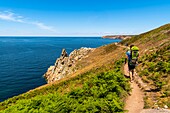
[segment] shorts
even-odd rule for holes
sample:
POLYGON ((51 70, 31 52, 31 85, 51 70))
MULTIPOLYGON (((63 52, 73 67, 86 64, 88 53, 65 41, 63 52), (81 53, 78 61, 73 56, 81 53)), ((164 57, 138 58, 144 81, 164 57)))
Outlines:
POLYGON ((128 67, 129 71, 135 69, 136 66, 134 65, 130 65, 128 62, 128 67))

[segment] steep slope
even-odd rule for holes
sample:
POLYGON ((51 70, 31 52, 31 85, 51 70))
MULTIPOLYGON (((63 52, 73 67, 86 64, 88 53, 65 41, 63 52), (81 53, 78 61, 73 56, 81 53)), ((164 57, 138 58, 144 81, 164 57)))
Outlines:
POLYGON ((104 46, 96 49, 87 56, 89 56, 79 61, 76 65, 79 70, 75 73, 71 75, 52 84, 48 84, 39 88, 12 98, 0 103, 0 108, 1 112, 19 112, 17 111, 24 112, 71 112, 69 111, 76 112, 123 112, 124 100, 130 90, 128 82, 121 71, 121 66, 124 61, 123 59, 118 61, 116 60, 122 58, 120 55, 123 54, 122 48, 117 47, 115 44, 109 44, 111 45, 104 46))
POLYGON ((162 108, 166 108, 170 107, 170 75, 170 28, 170 24, 167 24, 156 29, 132 38, 131 40, 127 40, 120 43, 124 44, 127 43, 131 44, 132 43, 139 46, 140 50, 140 55, 139 64, 137 68, 137 70, 139 75, 146 84, 147 82, 148 87, 150 87, 151 91, 145 91, 145 99, 144 97, 145 103, 145 108, 157 108, 161 107, 162 108))
MULTIPOLYGON (((0 103, 0 108, 1 112, 9 112, 13 111, 18 112, 18 111, 27 112, 77 112, 124 112, 123 108, 124 106, 124 100, 130 90, 129 84, 127 80, 123 75, 123 71, 122 68, 125 56, 125 49, 121 47, 114 44, 103 46, 96 49, 92 52, 88 54, 88 57, 84 58, 75 64, 77 68, 77 71, 69 76, 54 83, 43 86, 28 92, 12 98, 0 103)), ((119 43, 123 45, 127 43, 137 45, 140 49, 140 56, 139 65, 137 69, 138 73, 142 78, 151 88, 150 92, 146 92, 145 107, 153 107, 152 105, 156 103, 150 103, 151 99, 158 101, 160 98, 160 106, 166 105, 170 107, 169 103, 168 105, 170 95, 168 92, 170 91, 169 86, 169 56, 170 28, 170 24, 161 27, 143 34, 135 36, 130 39, 125 40, 119 43), (164 83, 155 81, 160 78, 166 82, 164 83), (161 95, 160 96, 161 92, 165 92, 166 97, 161 95), (157 71, 152 69, 157 69, 158 65, 160 67, 157 71), (154 75, 154 79, 149 79, 154 75), (150 62, 154 62, 154 64, 150 64, 150 62), (151 97, 153 93, 155 97, 151 97), (163 63, 159 64, 160 60, 163 63), (162 70, 165 66, 166 68, 162 70), (144 72, 149 72, 145 74, 144 72)))
POLYGON ((147 93, 146 94, 145 100, 146 100, 145 106, 146 108, 149 107, 162 107, 166 106, 170 107, 170 69, 170 41, 163 43, 158 47, 156 48, 149 54, 144 55, 140 60, 140 65, 138 69, 139 70, 139 74, 142 78, 144 82, 146 82, 151 89, 151 92, 147 93))

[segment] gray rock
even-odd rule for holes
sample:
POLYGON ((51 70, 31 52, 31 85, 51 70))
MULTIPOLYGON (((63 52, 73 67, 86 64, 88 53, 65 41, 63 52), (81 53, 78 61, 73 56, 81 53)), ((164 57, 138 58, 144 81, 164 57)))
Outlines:
POLYGON ((83 47, 77 50, 72 51, 68 57, 68 55, 65 49, 63 49, 61 55, 60 54, 60 58, 57 59, 54 65, 55 66, 50 66, 45 74, 43 75, 46 79, 48 83, 50 83, 61 79, 69 75, 74 73, 75 71, 75 66, 76 62, 77 62, 86 57, 87 57, 88 54, 94 50, 94 48, 85 48, 83 47))
POLYGON ((61 57, 67 57, 68 55, 65 49, 63 49, 61 55, 61 57))

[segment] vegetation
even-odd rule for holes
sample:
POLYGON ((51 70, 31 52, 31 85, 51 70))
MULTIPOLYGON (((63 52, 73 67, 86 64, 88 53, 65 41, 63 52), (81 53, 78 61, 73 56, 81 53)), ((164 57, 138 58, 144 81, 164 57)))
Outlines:
MULTIPOLYGON (((61 92, 60 88, 56 88, 55 93, 54 91, 53 93, 54 89, 52 86, 53 91, 50 91, 50 86, 48 89, 44 90, 44 93, 37 93, 37 91, 30 92, 28 97, 26 97, 26 94, 22 96, 16 100, 16 98, 13 98, 10 103, 7 101, 3 103, 1 103, 1 112, 21 112, 25 113, 32 112, 48 112, 53 113, 59 112, 63 113, 68 112, 93 112, 91 113, 98 112, 106 112, 110 113, 115 112, 121 112, 125 111, 123 109, 124 105, 123 101, 127 94, 130 90, 130 86, 127 81, 127 80, 121 72, 121 66, 124 61, 124 59, 122 59, 115 63, 115 70, 111 70, 107 72, 101 72, 101 73, 94 76, 91 72, 82 76, 81 80, 85 79, 84 80, 83 84, 78 87, 70 88, 70 91, 65 92, 61 92), (5 107, 7 109, 4 109, 4 105, 5 107)), ((64 82, 59 86, 62 87, 62 85, 67 86, 70 84, 68 83, 73 81, 71 80, 69 81, 64 82)))
POLYGON ((156 106, 162 107, 166 105, 170 108, 170 60, 170 24, 166 24, 166 25, 160 27, 145 33, 135 36, 130 39, 122 41, 121 44, 132 44, 137 45, 140 49, 140 54, 139 65, 137 66, 137 70, 139 75, 142 79, 151 89, 149 92, 145 92, 145 99, 144 97, 145 103, 145 108, 156 108, 156 106))
MULTIPOLYGON (((158 102, 158 105, 162 106, 164 105, 168 105, 170 108, 170 83, 170 63, 170 43, 168 43, 165 45, 160 49, 159 49, 151 54, 147 55, 144 55, 140 60, 141 64, 140 64, 141 66, 139 70, 139 75, 144 79, 142 80, 146 81, 153 91, 157 92, 155 96, 155 98, 158 102)), ((149 97, 148 99, 144 99, 147 101, 149 101, 149 97)), ((151 107, 153 103, 154 104, 153 102, 151 105, 151 107)), ((150 107, 149 104, 148 107, 150 107)))
MULTIPOLYGON (((27 112, 62 112, 92 112, 90 113, 97 112, 124 112, 124 100, 130 90, 130 86, 127 80, 122 73, 123 72, 122 65, 124 61, 123 57, 125 50, 121 47, 114 44, 109 44, 109 45, 101 47, 95 50, 94 54, 91 54, 86 58, 77 64, 84 69, 79 71, 79 75, 47 86, 45 87, 34 90, 9 99, 5 101, 0 103, 0 112, 27 112)), ((137 69, 138 73, 144 82, 146 82, 151 88, 151 92, 145 92, 145 107, 152 108, 155 104, 155 103, 162 107, 166 105, 170 107, 170 47, 170 24, 161 27, 140 35, 134 36, 130 39, 125 40, 120 43, 123 44, 133 44, 137 45, 140 49, 140 55, 139 64, 137 69)))
POLYGON ((139 43, 145 45, 148 43, 149 44, 150 42, 154 43, 158 41, 159 42, 160 42, 164 39, 169 37, 170 33, 170 24, 166 24, 166 25, 160 27, 142 34, 134 36, 132 38, 125 40, 122 41, 121 44, 126 44, 139 43))

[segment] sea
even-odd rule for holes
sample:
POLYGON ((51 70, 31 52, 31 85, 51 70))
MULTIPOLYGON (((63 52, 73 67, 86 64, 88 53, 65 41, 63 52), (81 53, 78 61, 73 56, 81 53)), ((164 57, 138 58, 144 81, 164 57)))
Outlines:
POLYGON ((65 48, 68 54, 75 49, 78 49, 82 47, 87 47, 94 48, 108 44, 122 41, 118 39, 104 39, 100 37, 0 37, 0 102, 12 97, 26 92, 30 90, 45 84, 47 83, 43 77, 43 75, 52 64, 53 66, 56 60, 60 55, 63 48, 65 48))

